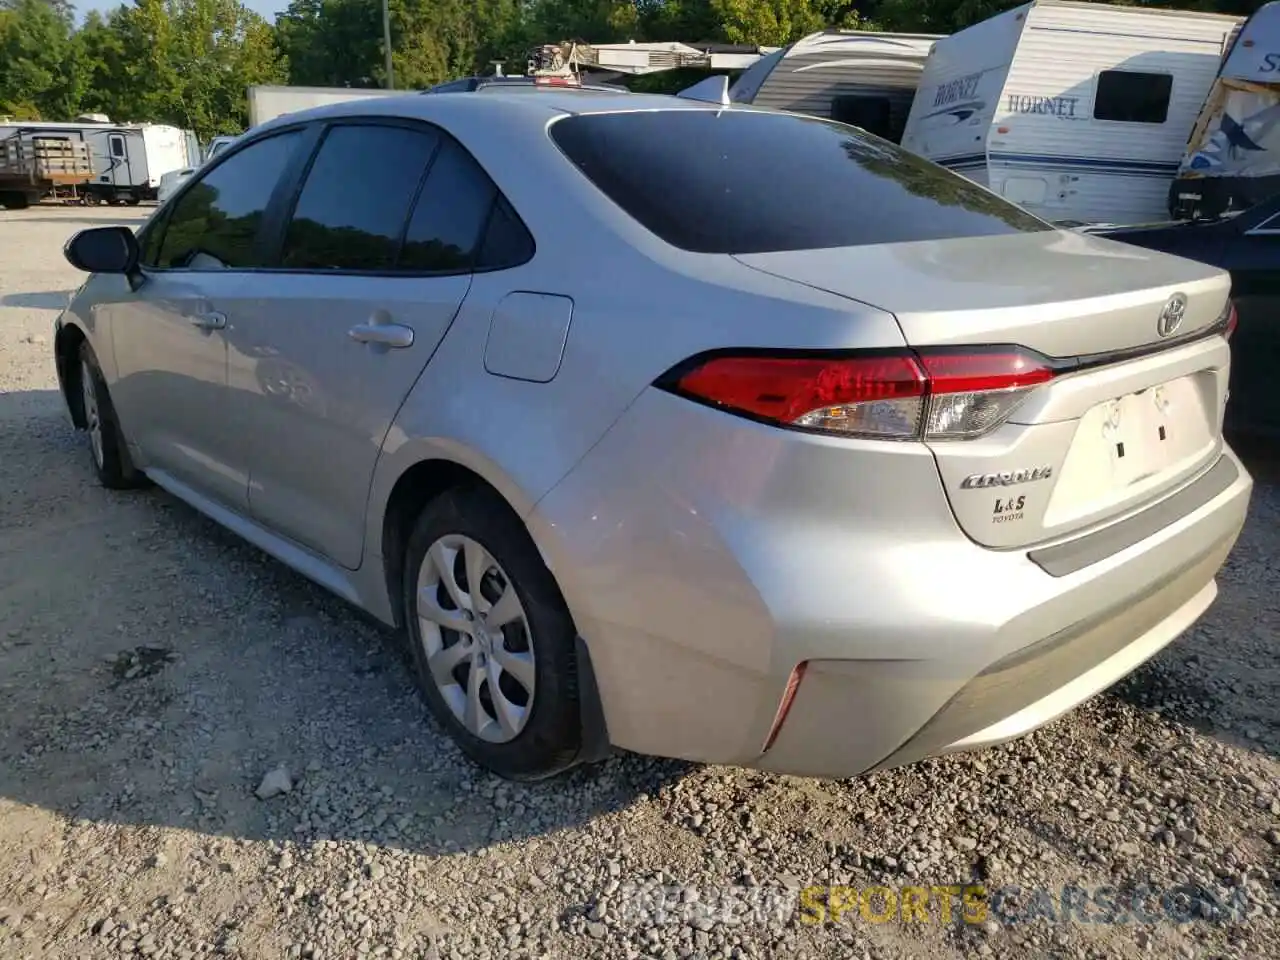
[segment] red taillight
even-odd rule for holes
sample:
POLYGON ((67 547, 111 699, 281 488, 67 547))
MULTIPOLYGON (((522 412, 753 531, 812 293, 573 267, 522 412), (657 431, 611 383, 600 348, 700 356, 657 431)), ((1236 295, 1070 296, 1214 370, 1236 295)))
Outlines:
POLYGON ((1237 310, 1233 302, 1228 304, 1227 318, 1223 335, 1229 341, 1238 326, 1238 317, 1237 310))
POLYGON ((534 84, 537 85, 563 87, 573 87, 580 86, 580 81, 575 78, 563 77, 544 76, 534 78, 534 84))
POLYGON ((823 357, 724 355, 710 357, 663 384, 676 392, 730 411, 778 424, 850 436, 889 439, 971 439, 985 434, 1006 420, 1031 389, 1056 375, 1048 363, 1017 347, 975 351, 950 350, 877 352, 863 355, 823 357))
POLYGON ((792 422, 814 410, 844 404, 920 397, 924 395, 924 377, 917 364, 905 354, 859 358, 827 359, 729 356, 711 359, 681 377, 677 385, 684 392, 757 416, 782 422, 792 422))
POLYGON ((928 378, 931 394, 1002 390, 1035 386, 1054 378, 1053 369, 1019 350, 977 353, 920 353, 919 358, 928 378))

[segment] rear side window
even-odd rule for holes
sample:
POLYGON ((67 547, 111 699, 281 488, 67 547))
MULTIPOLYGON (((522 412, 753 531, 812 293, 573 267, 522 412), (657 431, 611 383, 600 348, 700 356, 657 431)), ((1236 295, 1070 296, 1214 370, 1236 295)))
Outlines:
POLYGON ((1113 121, 1152 124, 1163 124, 1168 116, 1173 80, 1172 75, 1118 70, 1099 72, 1097 83, 1093 114, 1095 119, 1113 121))
POLYGON ((405 225, 420 183, 441 138, 434 131, 382 125, 344 125, 329 129, 310 168, 286 233, 279 266, 289 269, 374 272, 394 269, 405 225))
POLYGON ((219 165, 198 179, 176 202, 169 213, 154 265, 164 268, 203 270, 243 269, 265 266, 256 253, 256 240, 267 205, 290 159, 298 137, 297 132, 285 132, 250 144, 224 159, 219 165))
POLYGON ((965 179, 896 146, 848 126, 799 115, 738 110, 689 109, 570 116, 553 123, 549 134, 565 155, 611 200, 661 239, 683 250, 706 253, 754 253, 999 235, 1053 229, 1050 225, 965 179))
POLYGON ((534 240, 525 226, 504 198, 498 197, 495 202, 476 261, 475 267, 479 270, 494 270, 519 265, 531 259, 535 251, 534 240))
POLYGON ((431 169, 410 221, 399 263, 400 268, 408 271, 453 272, 471 269, 497 194, 495 185, 469 154, 451 139, 445 138, 431 169))

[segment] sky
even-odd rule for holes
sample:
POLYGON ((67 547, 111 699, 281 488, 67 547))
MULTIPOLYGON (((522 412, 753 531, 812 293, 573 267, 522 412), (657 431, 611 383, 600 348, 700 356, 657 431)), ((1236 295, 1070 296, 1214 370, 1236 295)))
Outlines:
MULTIPOLYGON (((247 6, 262 15, 270 22, 274 21, 276 12, 285 9, 288 5, 289 0, 243 0, 247 6)), ((122 0, 73 0, 81 17, 90 10, 109 11, 122 4, 122 0)))

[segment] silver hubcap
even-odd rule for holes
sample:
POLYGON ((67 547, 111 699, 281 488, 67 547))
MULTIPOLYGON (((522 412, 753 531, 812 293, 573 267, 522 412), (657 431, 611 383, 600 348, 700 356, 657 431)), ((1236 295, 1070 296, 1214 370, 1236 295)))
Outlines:
POLYGON ((81 374, 83 405, 87 432, 90 440, 91 450, 95 462, 100 468, 104 463, 102 431, 99 410, 92 372, 87 364, 82 364, 81 374))
POLYGON ((482 545, 468 537, 456 534, 443 537, 431 545, 418 573, 416 601, 421 638, 431 677, 451 711, 470 733, 486 741, 498 743, 513 740, 523 730, 532 709, 535 689, 535 662, 528 619, 517 594, 504 570, 482 545))

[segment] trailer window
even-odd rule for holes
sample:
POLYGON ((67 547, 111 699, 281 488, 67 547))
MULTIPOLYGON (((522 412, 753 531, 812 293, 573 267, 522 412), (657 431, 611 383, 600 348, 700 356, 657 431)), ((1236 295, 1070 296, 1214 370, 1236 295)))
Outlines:
POLYGON ((673 109, 569 116, 552 123, 549 135, 569 160, 606 196, 640 224, 674 247, 701 253, 757 253, 1011 234, 1054 229, 1048 224, 963 177, 854 127, 802 115, 748 110, 673 109))
POLYGON ((1151 124, 1162 124, 1167 120, 1173 80, 1172 75, 1118 70, 1101 71, 1098 76, 1093 113, 1094 119, 1112 121, 1151 124))
POLYGON ((112 156, 118 158, 125 156, 125 151, 123 138, 119 137, 112 137, 110 140, 110 151, 112 156))
POLYGON ((853 125, 885 139, 896 140, 891 122, 892 116, 890 100, 885 96, 847 95, 833 98, 830 117, 837 122, 853 125))

